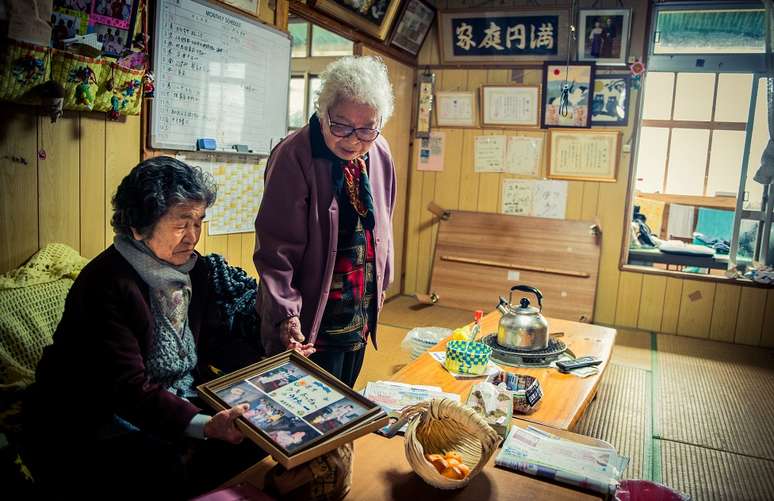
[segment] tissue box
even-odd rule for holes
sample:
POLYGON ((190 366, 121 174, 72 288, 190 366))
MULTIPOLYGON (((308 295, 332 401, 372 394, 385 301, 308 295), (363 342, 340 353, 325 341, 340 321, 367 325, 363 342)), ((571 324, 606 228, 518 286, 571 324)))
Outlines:
POLYGON ((512 422, 512 398, 511 393, 490 383, 484 382, 475 385, 472 389, 467 401, 467 405, 473 409, 484 418, 487 423, 504 439, 509 433, 512 422))
POLYGON ((488 364, 492 351, 491 347, 479 342, 472 342, 453 340, 448 342, 446 349, 445 367, 451 371, 462 374, 468 374, 479 375, 484 373, 488 364))

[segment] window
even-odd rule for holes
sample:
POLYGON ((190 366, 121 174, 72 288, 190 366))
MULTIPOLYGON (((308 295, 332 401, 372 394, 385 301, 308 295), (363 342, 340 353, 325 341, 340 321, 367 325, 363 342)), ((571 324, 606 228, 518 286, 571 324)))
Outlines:
POLYGON ((770 234, 764 234, 766 215, 765 187, 752 179, 768 139, 766 81, 762 76, 765 31, 764 12, 760 7, 735 4, 734 8, 673 7, 662 4, 655 6, 648 72, 643 85, 634 170, 631 230, 628 235, 628 265, 724 276, 729 267, 748 264, 768 251, 757 242, 770 242, 770 234))
POLYGON ((292 57, 291 64, 292 74, 290 85, 288 118, 289 129, 292 130, 303 127, 314 112, 316 97, 320 87, 320 79, 318 75, 324 70, 326 66, 339 57, 353 54, 354 46, 353 42, 323 28, 299 19, 290 19, 289 24, 289 31, 292 37, 292 57))

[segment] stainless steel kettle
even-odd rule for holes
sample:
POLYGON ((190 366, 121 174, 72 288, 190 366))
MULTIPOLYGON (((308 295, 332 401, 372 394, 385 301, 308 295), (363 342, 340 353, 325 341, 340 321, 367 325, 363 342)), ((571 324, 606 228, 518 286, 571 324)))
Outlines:
POLYGON ((509 348, 526 351, 535 351, 547 348, 549 342, 548 323, 541 313, 542 309, 542 293, 536 288, 524 285, 516 285, 511 288, 509 297, 507 301, 501 296, 497 308, 502 314, 498 327, 497 342, 502 346, 509 348), (513 291, 520 291, 534 294, 538 301, 539 309, 532 306, 526 297, 521 298, 519 307, 514 307, 511 303, 513 291))

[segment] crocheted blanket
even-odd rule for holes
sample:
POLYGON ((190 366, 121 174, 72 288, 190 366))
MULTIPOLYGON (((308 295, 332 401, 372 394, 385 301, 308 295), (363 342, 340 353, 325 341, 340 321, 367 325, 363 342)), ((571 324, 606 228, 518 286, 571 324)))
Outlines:
POLYGON ((210 254, 203 257, 210 269, 210 278, 212 282, 216 304, 223 320, 232 335, 255 339, 259 327, 257 314, 255 308, 257 281, 240 268, 230 266, 222 256, 217 254, 210 254))

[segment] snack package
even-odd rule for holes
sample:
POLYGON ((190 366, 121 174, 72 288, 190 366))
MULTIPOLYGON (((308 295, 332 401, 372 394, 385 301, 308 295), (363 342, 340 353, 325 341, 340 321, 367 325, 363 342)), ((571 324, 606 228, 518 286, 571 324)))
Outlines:
POLYGON ((488 424, 502 437, 505 438, 510 430, 512 417, 512 397, 511 392, 487 382, 483 382, 474 385, 468 398, 467 405, 472 408, 485 419, 488 424))
POLYGON ((495 385, 501 389, 507 391, 511 394, 513 406, 513 413, 530 414, 539 408, 543 394, 542 389, 537 379, 531 376, 511 373, 506 371, 502 371, 489 377, 487 381, 495 385))

